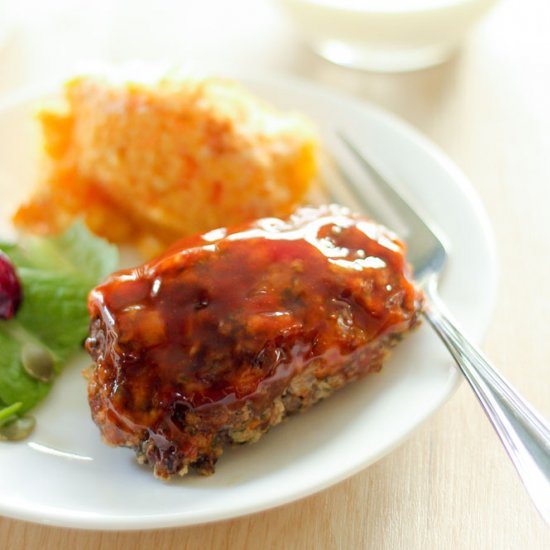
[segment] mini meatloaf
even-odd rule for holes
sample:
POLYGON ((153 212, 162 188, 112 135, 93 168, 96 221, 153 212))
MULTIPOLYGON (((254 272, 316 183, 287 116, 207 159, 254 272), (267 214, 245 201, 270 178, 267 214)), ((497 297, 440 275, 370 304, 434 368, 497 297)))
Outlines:
POLYGON ((190 466, 202 474, 211 474, 225 444, 253 442, 288 415, 306 409, 344 385, 380 368, 389 349, 417 323, 423 295, 413 286, 403 244, 388 230, 337 205, 301 209, 287 219, 266 218, 230 229, 219 229, 183 240, 162 255, 138 268, 117 272, 88 296, 92 330, 86 345, 95 363, 89 373, 89 399, 92 415, 106 443, 134 448, 140 463, 151 465, 157 477, 166 479, 175 474, 184 475, 190 466))

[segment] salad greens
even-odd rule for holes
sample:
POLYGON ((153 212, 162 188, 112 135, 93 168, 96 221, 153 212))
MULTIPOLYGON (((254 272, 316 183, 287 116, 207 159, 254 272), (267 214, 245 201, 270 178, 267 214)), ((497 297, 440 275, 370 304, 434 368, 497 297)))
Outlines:
POLYGON ((53 380, 45 374, 49 366, 52 375, 58 374, 69 357, 80 348, 87 334, 89 319, 87 309, 87 294, 94 286, 115 269, 118 263, 117 248, 90 233, 82 222, 78 222, 63 234, 53 237, 22 236, 16 244, 0 243, 0 250, 6 254, 16 269, 23 293, 22 302, 15 316, 8 320, 0 320, 0 427, 32 409, 49 391, 53 380), (38 375, 33 369, 33 365, 38 366, 42 374, 38 375))

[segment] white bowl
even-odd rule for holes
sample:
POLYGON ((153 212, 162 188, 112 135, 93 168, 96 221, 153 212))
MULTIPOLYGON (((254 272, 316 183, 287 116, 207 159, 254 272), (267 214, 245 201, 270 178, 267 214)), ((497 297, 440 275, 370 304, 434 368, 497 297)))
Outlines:
POLYGON ((376 71, 393 72, 418 69, 437 64, 449 58, 478 20, 495 4, 497 0, 275 0, 310 46, 321 56, 340 65, 376 71))

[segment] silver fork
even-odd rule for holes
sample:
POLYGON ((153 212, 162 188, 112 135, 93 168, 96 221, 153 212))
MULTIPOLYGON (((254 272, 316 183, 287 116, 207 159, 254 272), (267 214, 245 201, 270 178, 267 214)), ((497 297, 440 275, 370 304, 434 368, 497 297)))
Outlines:
MULTIPOLYGON (((497 433, 535 505, 546 522, 550 525, 550 427, 503 378, 480 351, 465 337, 452 319, 438 295, 438 280, 447 259, 446 247, 434 226, 425 222, 386 179, 379 173, 359 150, 344 135, 338 135, 348 150, 391 208, 408 230, 409 261, 413 267, 416 281, 424 290, 427 299, 423 314, 451 354, 473 390, 497 433)), ((339 165, 338 169, 354 198, 369 211, 369 206, 364 199, 364 191, 343 167, 339 165)), ((383 217, 378 213, 378 221, 389 223, 383 217)))

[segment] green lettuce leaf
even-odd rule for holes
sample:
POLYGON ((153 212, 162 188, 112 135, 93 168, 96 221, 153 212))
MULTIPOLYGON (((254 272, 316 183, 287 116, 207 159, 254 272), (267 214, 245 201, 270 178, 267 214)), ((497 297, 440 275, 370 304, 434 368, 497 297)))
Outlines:
POLYGON ((79 221, 64 233, 60 235, 46 238, 33 236, 24 236, 16 243, 0 243, 0 247, 11 259, 18 268, 26 267, 44 271, 70 275, 92 287, 114 270, 118 262, 118 255, 117 248, 91 233, 82 221, 79 221))
POLYGON ((23 300, 15 317, 8 321, 0 320, 0 416, 5 408, 21 402, 16 414, 21 414, 33 408, 49 391, 52 382, 42 382, 32 377, 24 370, 21 359, 22 349, 26 343, 31 342, 49 351, 54 360, 54 371, 59 373, 67 359, 80 349, 88 331, 87 293, 117 267, 118 261, 117 248, 90 233, 82 222, 78 222, 62 235, 48 238, 23 236, 16 244, 0 243, 0 248, 15 265, 23 289, 23 300))

